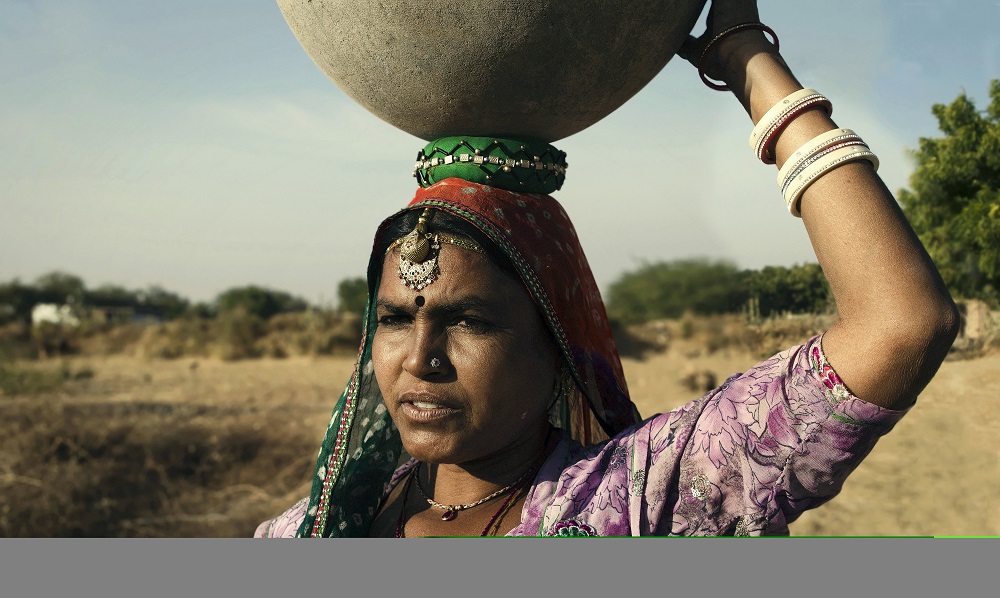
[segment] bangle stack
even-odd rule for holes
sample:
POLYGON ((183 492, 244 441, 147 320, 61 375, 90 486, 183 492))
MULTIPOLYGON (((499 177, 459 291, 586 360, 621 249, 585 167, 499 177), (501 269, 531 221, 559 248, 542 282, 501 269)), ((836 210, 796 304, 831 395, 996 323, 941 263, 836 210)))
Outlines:
MULTIPOLYGON (((778 172, 777 181, 789 212, 794 216, 800 217, 799 200, 807 188, 816 180, 839 165, 859 160, 867 160, 877 170, 879 166, 878 158, 861 138, 851 129, 839 128, 818 135, 798 148, 786 161, 778 172)), ((775 164, 774 147, 781 131, 793 120, 807 110, 822 106, 828 115, 832 114, 832 103, 813 89, 802 89, 787 96, 769 110, 753 129, 749 143, 757 158, 766 164, 775 164)))
MULTIPOLYGON (((806 189, 816 180, 841 164, 866 159, 877 171, 880 161, 860 136, 850 129, 839 128, 814 137, 795 151, 778 171, 778 184, 789 211, 794 217, 801 217, 799 202, 806 189)), ((776 164, 776 158, 774 149, 780 134, 795 118, 814 108, 822 108, 828 116, 832 116, 832 103, 814 89, 806 88, 791 93, 766 112, 753 129, 749 142, 750 146, 756 157, 765 164, 776 164)), ((718 34, 706 45, 699 58, 698 69, 702 81, 712 89, 727 91, 728 87, 710 80, 704 70, 705 61, 711 49, 723 39, 738 32, 748 30, 758 30, 768 34, 777 52, 778 47, 777 37, 773 30, 759 22, 748 22, 731 27, 718 34)))

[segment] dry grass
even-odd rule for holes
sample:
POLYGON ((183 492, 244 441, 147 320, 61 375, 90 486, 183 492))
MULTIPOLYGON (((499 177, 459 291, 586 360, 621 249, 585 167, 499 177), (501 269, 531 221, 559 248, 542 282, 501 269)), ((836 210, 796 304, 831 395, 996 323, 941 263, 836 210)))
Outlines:
MULTIPOLYGON (((76 356, 71 359, 6 362, 0 372, 0 536, 247 537, 261 520, 278 514, 307 492, 316 452, 333 404, 349 378, 357 336, 345 329, 343 337, 351 337, 350 357, 310 357, 301 355, 334 350, 333 322, 319 320, 307 326, 292 318, 280 320, 253 344, 260 355, 288 354, 288 358, 223 361, 206 329, 126 332, 100 346, 125 346, 124 354, 76 356), (178 339, 193 331, 196 356, 176 350, 178 339)), ((849 479, 841 496, 792 525, 792 534, 1000 534, 1000 521, 992 502, 1000 489, 995 433, 1000 408, 994 398, 1000 394, 1000 352, 987 352, 977 358, 947 361, 913 410, 849 479)), ((785 319, 745 327, 738 318, 686 319, 618 332, 638 339, 639 357, 623 360, 632 398, 645 416, 672 408, 700 395, 705 386, 748 368, 778 345, 783 349, 812 335, 822 320, 785 319)))
MULTIPOLYGON (((335 395, 326 389, 341 385, 328 380, 325 388, 307 386, 303 381, 320 376, 326 368, 309 360, 227 363, 215 360, 197 362, 157 361, 121 357, 71 362, 74 371, 94 371, 92 378, 62 378, 59 387, 0 395, 0 537, 79 537, 248 536, 263 518, 275 514, 306 492, 316 450, 335 395), (278 369, 281 376, 268 375, 278 369)), ((55 376, 61 366, 18 366, 55 376)), ((345 359, 334 370, 350 368, 345 359)))
POLYGON ((694 354, 711 355, 721 352, 742 351, 764 358, 822 332, 830 327, 835 320, 835 315, 790 315, 771 318, 758 322, 752 322, 738 314, 707 316, 695 316, 688 314, 678 320, 660 320, 627 327, 620 327, 615 330, 616 342, 622 355, 632 358, 642 359, 665 351, 674 346, 683 346, 683 351, 694 354))
POLYGON ((50 392, 62 387, 68 380, 80 380, 93 377, 93 370, 85 367, 74 372, 67 361, 63 361, 58 368, 30 366, 10 363, 6 364, 0 363, 0 396, 9 395, 27 395, 50 392))
POLYGON ((87 323, 75 328, 50 325, 31 327, 18 323, 0 326, 0 361, 59 357, 73 355, 96 356, 124 355, 160 359, 174 359, 191 357, 233 360, 267 357, 279 358, 307 355, 354 355, 362 331, 359 315, 326 310, 308 310, 301 312, 279 314, 265 321, 245 312, 235 311, 210 319, 191 317, 153 325, 127 324, 110 326, 87 323))

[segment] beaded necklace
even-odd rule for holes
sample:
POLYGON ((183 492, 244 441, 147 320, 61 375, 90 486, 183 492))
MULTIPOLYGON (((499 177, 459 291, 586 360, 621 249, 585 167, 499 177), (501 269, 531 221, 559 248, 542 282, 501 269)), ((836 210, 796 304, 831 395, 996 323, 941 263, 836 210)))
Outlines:
POLYGON ((417 489, 421 495, 430 505, 445 511, 440 518, 444 521, 450 521, 456 518, 458 512, 481 505, 510 491, 524 480, 534 467, 534 465, 522 474, 523 475, 510 484, 501 488, 487 496, 473 503, 454 505, 443 504, 435 501, 427 495, 422 486, 419 477, 419 470, 421 465, 419 462, 416 467, 411 471, 411 476, 414 477, 417 489))
MULTIPOLYGON (((397 521, 395 537, 400 538, 405 537, 406 505, 410 489, 415 479, 419 491, 430 504, 446 509, 450 507, 456 510, 461 510, 482 504, 507 492, 511 492, 491 518, 479 536, 495 535, 498 530, 501 518, 507 514, 519 495, 540 468, 548 452, 549 439, 551 435, 551 426, 545 440, 542 453, 532 466, 515 482, 474 503, 466 505, 442 505, 427 497, 420 485, 417 473, 420 463, 411 470, 405 483, 401 499, 400 513, 397 521)), ((442 516, 442 520, 449 521, 455 519, 454 515, 450 517, 442 516)))

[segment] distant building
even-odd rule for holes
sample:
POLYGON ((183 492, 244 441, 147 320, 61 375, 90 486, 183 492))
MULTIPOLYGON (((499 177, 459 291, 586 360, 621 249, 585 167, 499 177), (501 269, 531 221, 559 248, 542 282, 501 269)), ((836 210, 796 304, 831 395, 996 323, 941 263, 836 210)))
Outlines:
POLYGON ((978 340, 992 335, 999 322, 995 320, 987 304, 978 300, 968 300, 959 303, 959 308, 962 316, 960 337, 978 340))
POLYGON ((71 306, 48 303, 41 303, 35 305, 32 310, 32 322, 33 326, 37 326, 46 323, 76 327, 80 325, 80 320, 73 312, 71 306))
POLYGON ((138 324, 149 324, 162 323, 164 319, 164 311, 161 307, 153 305, 138 305, 125 301, 118 302, 110 301, 102 301, 92 306, 89 311, 91 321, 99 325, 110 324, 114 325, 131 323, 138 324))

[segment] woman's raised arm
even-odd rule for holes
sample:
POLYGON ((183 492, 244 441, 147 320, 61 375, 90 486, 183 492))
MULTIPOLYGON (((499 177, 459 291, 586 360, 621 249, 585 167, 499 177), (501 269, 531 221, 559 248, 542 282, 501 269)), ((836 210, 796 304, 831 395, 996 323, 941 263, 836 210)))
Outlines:
MULTIPOLYGON (((796 203, 819 262, 831 286, 838 310, 838 320, 824 336, 823 351, 847 387, 859 398, 886 408, 901 409, 912 404, 940 366, 958 331, 959 314, 937 270, 870 161, 848 160, 810 181, 796 203)), ((756 124, 767 116, 765 127, 776 113, 770 109, 802 88, 774 47, 760 30, 744 29, 708 44, 721 33, 738 24, 759 21, 756 2, 745 0, 713 0, 706 33, 698 39, 691 38, 679 54, 731 89, 756 124)), ((805 157, 815 154, 810 143, 838 127, 818 103, 793 116, 772 140, 770 157, 779 169, 791 160, 786 171, 804 173, 802 178, 790 177, 790 193, 835 154, 814 158, 812 171, 805 157)), ((863 146, 852 145, 837 156, 864 150, 863 146)))

